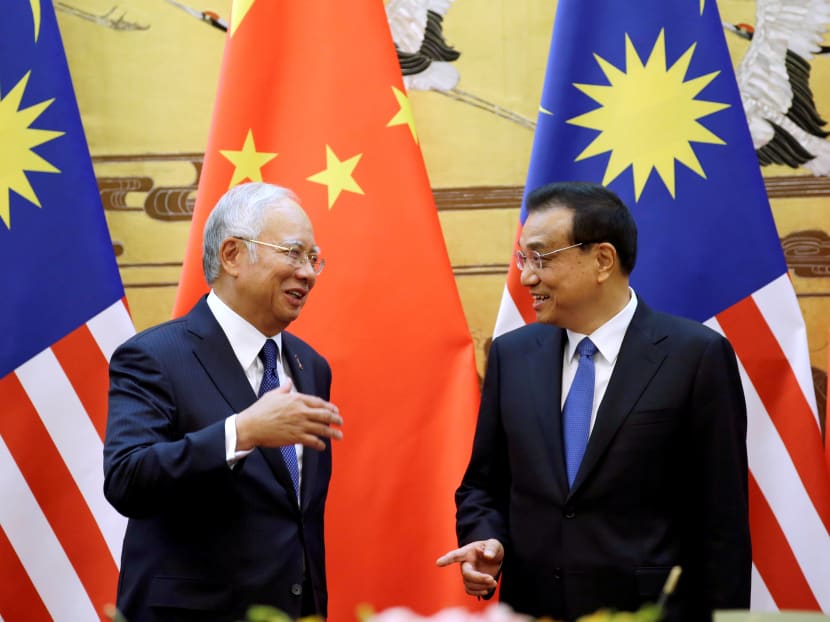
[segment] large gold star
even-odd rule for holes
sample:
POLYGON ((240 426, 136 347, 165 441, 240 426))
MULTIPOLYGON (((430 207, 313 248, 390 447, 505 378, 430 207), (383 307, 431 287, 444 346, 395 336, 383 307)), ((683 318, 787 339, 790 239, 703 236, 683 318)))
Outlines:
POLYGON ((234 0, 231 9, 230 36, 232 37, 254 3, 256 0, 234 0))
POLYGON ((230 182, 229 187, 233 187, 238 183, 246 179, 253 181, 261 182, 263 179, 261 171, 261 167, 276 157, 278 153, 262 152, 256 151, 252 130, 249 129, 242 149, 238 151, 228 150, 220 150, 221 154, 232 163, 235 167, 234 173, 230 182))
POLYGON ((625 37, 626 67, 623 71, 595 53, 595 57, 610 84, 574 84, 575 87, 599 103, 600 107, 570 119, 568 123, 600 132, 576 159, 578 161, 610 152, 602 183, 606 186, 631 166, 634 180, 635 200, 639 200, 652 171, 656 171, 671 195, 675 197, 675 162, 681 163, 704 179, 706 174, 693 149, 693 143, 724 145, 724 141, 697 120, 729 107, 726 103, 697 99, 697 95, 718 75, 717 71, 686 80, 686 76, 697 45, 693 43, 671 66, 667 65, 665 34, 661 29, 647 61, 643 63, 629 36, 625 37))
POLYGON ((42 101, 26 108, 21 108, 21 103, 31 74, 30 70, 3 98, 0 93, 0 136, 2 136, 2 149, 0 149, 0 218, 7 228, 11 228, 9 192, 13 191, 36 206, 41 208, 41 204, 26 174, 27 172, 50 173, 60 173, 59 169, 35 152, 34 148, 62 136, 65 132, 30 127, 52 103, 54 99, 42 101))
POLYGON ((392 119, 388 122, 387 127, 399 125, 408 125, 411 133, 415 142, 418 143, 418 139, 415 127, 415 124, 410 102, 406 94, 393 86, 392 89, 399 106, 399 110, 392 119))
POLYGON ((326 145, 326 169, 307 178, 310 181, 328 186, 328 208, 331 209, 342 191, 347 191, 363 195, 364 193, 353 177, 353 172, 363 154, 359 154, 347 160, 340 161, 329 145, 326 145))

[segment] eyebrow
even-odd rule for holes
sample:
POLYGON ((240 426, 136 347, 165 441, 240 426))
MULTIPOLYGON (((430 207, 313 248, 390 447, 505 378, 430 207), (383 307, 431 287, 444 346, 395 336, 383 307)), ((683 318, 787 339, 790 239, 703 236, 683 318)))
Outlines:
MULTIPOLYGON (((305 245, 302 241, 294 239, 287 239, 278 243, 281 245, 295 246, 305 250, 305 245)), ((316 245, 314 245, 309 248, 309 252, 320 252, 320 248, 316 245)))
POLYGON ((548 248, 555 247, 555 244, 552 245, 552 243, 540 240, 534 240, 536 241, 531 241, 523 247, 532 250, 536 250, 548 248))

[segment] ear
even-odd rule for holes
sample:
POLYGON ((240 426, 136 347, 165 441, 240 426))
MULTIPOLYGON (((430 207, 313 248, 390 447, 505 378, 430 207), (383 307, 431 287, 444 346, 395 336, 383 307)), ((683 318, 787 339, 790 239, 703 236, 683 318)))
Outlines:
POLYGON ((596 243, 595 259, 597 270, 597 278, 599 282, 603 282, 610 278, 614 273, 618 265, 618 261, 616 249, 611 243, 606 242, 596 243))
POLYGON ((223 272, 232 276, 238 276, 241 262, 247 261, 246 254, 243 250, 244 241, 228 238, 222 241, 219 252, 219 257, 223 272))

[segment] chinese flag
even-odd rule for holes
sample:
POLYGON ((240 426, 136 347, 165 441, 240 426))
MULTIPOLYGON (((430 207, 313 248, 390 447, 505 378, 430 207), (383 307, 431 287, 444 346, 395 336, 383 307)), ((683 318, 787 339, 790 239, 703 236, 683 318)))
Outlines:
POLYGON ((262 180, 293 188, 310 216, 327 264, 299 321, 288 329, 306 339, 328 359, 333 369, 332 399, 344 415, 344 440, 334 446, 334 469, 326 515, 330 619, 336 622, 356 621, 355 608, 363 602, 378 610, 401 604, 425 614, 446 606, 475 603, 464 594, 458 570, 436 568, 434 559, 455 546, 453 494, 468 460, 478 401, 478 386, 471 338, 461 307, 382 2, 371 0, 343 2, 272 2, 264 0, 238 0, 234 3, 213 119, 175 311, 180 316, 207 290, 201 270, 201 244, 204 220, 222 193, 237 183, 262 180))

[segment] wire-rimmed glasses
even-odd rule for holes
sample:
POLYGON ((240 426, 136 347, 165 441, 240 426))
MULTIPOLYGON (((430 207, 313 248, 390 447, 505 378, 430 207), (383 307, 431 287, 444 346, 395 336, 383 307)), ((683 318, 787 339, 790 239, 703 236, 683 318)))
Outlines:
POLYGON ((578 247, 583 245, 583 241, 568 246, 541 253, 535 250, 530 251, 526 254, 520 250, 516 250, 514 254, 516 265, 521 272, 528 266, 536 270, 542 270, 545 258, 569 249, 578 247))
POLYGON ((322 271, 325 265, 325 259, 321 258, 316 252, 305 253, 300 246, 288 246, 233 235, 234 239, 271 248, 280 252, 287 258, 290 264, 296 268, 303 267, 306 263, 310 265, 315 274, 319 275, 322 271))

